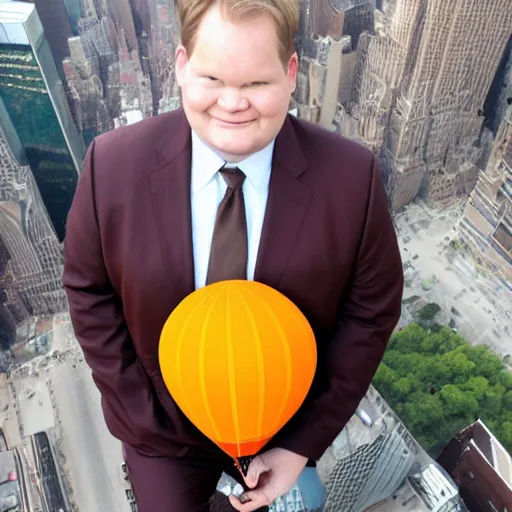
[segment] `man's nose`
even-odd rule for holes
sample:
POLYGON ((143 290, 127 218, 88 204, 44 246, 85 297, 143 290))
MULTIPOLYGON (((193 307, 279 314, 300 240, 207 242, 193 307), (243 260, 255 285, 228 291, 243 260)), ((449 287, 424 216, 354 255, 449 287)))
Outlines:
POLYGON ((228 111, 236 111, 243 110, 248 108, 248 102, 239 89, 235 88, 224 88, 219 98, 218 103, 220 107, 228 111))

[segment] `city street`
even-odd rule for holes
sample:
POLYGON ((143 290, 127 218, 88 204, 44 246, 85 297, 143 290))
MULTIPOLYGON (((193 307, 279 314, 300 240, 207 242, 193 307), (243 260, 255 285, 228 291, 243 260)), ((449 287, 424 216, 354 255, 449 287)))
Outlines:
POLYGON ((127 512, 131 510, 125 491, 130 486, 123 478, 121 470, 122 455, 120 443, 110 435, 104 422, 100 401, 100 396, 74 338, 67 315, 56 315, 53 324, 53 352, 46 357, 36 360, 13 372, 10 382, 0 386, 0 403, 3 412, 2 425, 9 449, 17 448, 21 452, 25 481, 30 483, 31 504, 35 507, 44 488, 47 493, 56 485, 62 488, 65 502, 69 496, 70 508, 82 512, 127 512), (40 475, 36 473, 37 461, 49 474, 40 475), (54 457, 58 475, 52 470, 54 457), (15 399, 17 408, 8 407, 15 399))
POLYGON ((127 486, 121 475, 120 464, 122 459, 120 443, 111 436, 106 427, 100 405, 100 396, 85 365, 80 362, 75 369, 71 360, 49 369, 56 415, 59 420, 60 444, 59 448, 65 459, 64 470, 73 490, 72 501, 77 505, 79 512, 122 512, 130 510, 124 490, 127 486))

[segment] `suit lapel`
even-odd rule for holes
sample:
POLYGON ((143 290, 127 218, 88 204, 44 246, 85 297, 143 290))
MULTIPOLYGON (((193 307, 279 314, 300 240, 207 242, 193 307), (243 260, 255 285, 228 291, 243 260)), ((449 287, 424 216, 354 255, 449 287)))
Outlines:
POLYGON ((182 111, 173 113, 176 117, 175 125, 166 134, 167 141, 158 148, 161 154, 163 164, 148 176, 154 215, 160 236, 159 242, 163 253, 163 260, 168 272, 169 278, 172 282, 173 301, 177 303, 194 290, 194 266, 192 244, 191 206, 190 195, 191 165, 191 151, 190 128, 182 111))
POLYGON ((298 179, 307 168, 307 162, 302 152, 291 120, 288 117, 276 140, 271 177, 269 187, 269 193, 255 272, 255 280, 277 288, 280 282, 288 261, 291 255, 309 206, 313 193, 311 189, 302 183, 298 179))

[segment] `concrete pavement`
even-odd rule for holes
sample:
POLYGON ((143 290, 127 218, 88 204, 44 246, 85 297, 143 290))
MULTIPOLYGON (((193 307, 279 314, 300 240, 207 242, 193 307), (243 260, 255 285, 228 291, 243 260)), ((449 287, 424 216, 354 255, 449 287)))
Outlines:
POLYGON ((0 375, 0 423, 9 449, 16 448, 27 486, 28 510, 42 510, 43 505, 45 484, 60 485, 65 499, 69 498, 72 510, 82 512, 131 512, 125 491, 130 486, 123 478, 121 471, 122 456, 120 443, 110 435, 105 425, 100 403, 100 397, 71 330, 68 315, 60 315, 54 318, 52 352, 46 356, 32 361, 14 371, 9 381, 5 375, 0 375), (41 450, 37 441, 42 435, 49 440, 41 450), (49 474, 40 475, 38 470, 48 468, 49 474))
POLYGON ((121 475, 120 466, 122 459, 120 443, 110 435, 104 422, 100 404, 100 396, 93 382, 89 371, 83 363, 73 367, 74 361, 69 361, 49 369, 54 408, 59 419, 60 450, 65 456, 64 470, 73 490, 73 500, 80 512, 129 512, 129 507, 124 490, 127 486, 121 475))

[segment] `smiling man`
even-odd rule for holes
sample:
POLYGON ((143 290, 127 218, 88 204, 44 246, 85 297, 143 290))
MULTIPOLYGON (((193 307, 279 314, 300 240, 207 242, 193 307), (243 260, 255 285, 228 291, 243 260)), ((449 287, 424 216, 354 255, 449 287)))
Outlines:
POLYGON ((101 394, 105 420, 112 434, 123 442, 139 512, 205 512, 222 470, 240 478, 229 459, 187 420, 165 388, 158 363, 158 336, 170 312, 193 290, 222 279, 255 279, 281 291, 303 311, 314 330, 318 349, 318 368, 309 397, 296 415, 251 464, 245 481, 246 493, 241 501, 231 496, 232 507, 243 512, 259 510, 290 489, 308 462, 317 461, 352 415, 372 379, 400 313, 403 276, 397 244, 376 160, 368 150, 339 136, 287 115, 299 64, 293 45, 298 23, 298 0, 183 0, 179 2, 183 44, 176 51, 176 74, 182 93, 183 108, 97 137, 89 149, 67 224, 64 278, 74 329, 101 394))
POLYGON ((178 48, 176 55, 176 67, 178 82, 182 89, 184 108, 189 122, 198 136, 227 161, 237 162, 265 148, 272 142, 283 125, 295 86, 298 67, 298 60, 293 48, 292 26, 297 23, 297 14, 292 2, 247 2, 226 2, 205 11, 209 2, 190 2, 183 3, 183 45, 178 48), (229 3, 236 4, 230 19, 229 3), (201 22, 196 33, 192 31, 197 22, 201 22), (187 17, 202 16, 191 21, 187 17), (288 39, 280 42, 278 35, 288 39), (287 3, 287 9, 280 10, 287 3))

